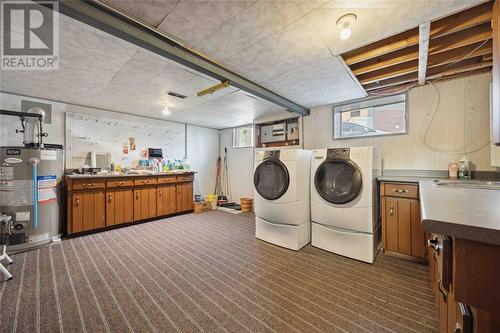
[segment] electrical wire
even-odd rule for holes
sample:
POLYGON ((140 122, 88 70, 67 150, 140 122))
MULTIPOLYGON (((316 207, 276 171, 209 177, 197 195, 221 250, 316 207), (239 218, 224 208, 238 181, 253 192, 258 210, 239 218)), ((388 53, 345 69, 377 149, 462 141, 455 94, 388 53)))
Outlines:
POLYGON ((427 126, 422 138, 425 146, 432 151, 454 155, 468 154, 476 152, 484 148, 490 144, 489 140, 485 143, 474 149, 468 150, 467 148, 475 144, 479 139, 479 134, 476 139, 460 147, 452 148, 439 147, 431 144, 427 139, 428 134, 437 115, 439 111, 441 96, 438 88, 433 84, 438 80, 432 81, 427 81, 434 89, 435 93, 431 99, 430 108, 434 108, 432 114, 429 124, 427 126), (432 107, 435 103, 435 108, 432 107))

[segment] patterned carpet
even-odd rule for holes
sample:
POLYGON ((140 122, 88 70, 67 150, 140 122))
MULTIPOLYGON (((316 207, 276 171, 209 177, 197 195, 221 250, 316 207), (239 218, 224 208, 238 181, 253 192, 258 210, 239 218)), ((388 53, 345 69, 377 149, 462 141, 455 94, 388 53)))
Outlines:
POLYGON ((380 254, 373 266, 326 252, 309 245, 297 253, 254 239, 254 216, 213 211, 197 215, 190 214, 65 240, 61 243, 13 256, 15 263, 7 268, 15 275, 13 280, 0 284, 0 332, 317 332, 437 332, 436 312, 427 275, 427 267, 380 254))

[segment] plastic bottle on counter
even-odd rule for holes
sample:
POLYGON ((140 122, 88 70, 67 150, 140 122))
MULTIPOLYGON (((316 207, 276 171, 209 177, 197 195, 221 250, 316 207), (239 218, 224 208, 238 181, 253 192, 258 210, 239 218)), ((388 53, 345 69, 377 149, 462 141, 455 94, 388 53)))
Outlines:
POLYGON ((458 176, 458 164, 454 161, 453 161, 449 163, 448 168, 449 174, 449 178, 454 179, 456 179, 458 176))
POLYGON ((191 167, 189 160, 186 157, 183 161, 182 166, 183 166, 183 170, 186 171, 190 171, 191 167))
POLYGON ((463 156, 461 160, 460 158, 459 164, 459 168, 458 173, 459 178, 464 179, 470 179, 471 177, 470 164, 466 156, 463 156))

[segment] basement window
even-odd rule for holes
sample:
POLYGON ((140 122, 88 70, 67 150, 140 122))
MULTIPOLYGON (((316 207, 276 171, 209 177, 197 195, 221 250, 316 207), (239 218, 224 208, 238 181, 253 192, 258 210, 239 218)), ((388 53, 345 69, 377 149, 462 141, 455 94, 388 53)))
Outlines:
POLYGON ((254 143, 254 129, 252 125, 247 125, 249 126, 244 126, 236 128, 233 129, 233 148, 244 148, 253 147, 254 143))
POLYGON ((407 134, 407 93, 394 95, 381 97, 372 97, 335 105, 333 111, 334 139, 343 139, 400 134, 407 134))

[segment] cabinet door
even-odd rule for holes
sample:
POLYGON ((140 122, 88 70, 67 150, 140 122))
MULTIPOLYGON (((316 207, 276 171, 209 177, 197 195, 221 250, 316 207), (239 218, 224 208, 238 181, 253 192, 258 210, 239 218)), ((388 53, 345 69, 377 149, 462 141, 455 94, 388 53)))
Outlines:
POLYGON ((166 191, 164 192, 168 193, 167 210, 167 214, 172 214, 176 212, 177 210, 177 201, 176 190, 176 186, 175 184, 171 184, 166 187, 166 191))
POLYGON ((105 195, 104 191, 90 191, 88 192, 82 192, 83 204, 83 231, 93 230, 99 228, 105 227, 105 195))
POLYGON ((424 232, 422 228, 421 222, 420 211, 420 202, 417 200, 412 200, 411 203, 411 254, 414 256, 424 258, 426 253, 426 248, 424 232))
POLYGON ((177 184, 177 193, 176 198, 177 212, 182 212, 192 210, 193 202, 193 189, 192 182, 184 182, 186 183, 181 183, 177 184))
POLYGON ((106 226, 110 226, 116 224, 116 220, 115 218, 116 214, 115 207, 116 196, 114 191, 107 191, 106 196, 107 196, 106 201, 106 226))
POLYGON ((169 184, 167 185, 158 186, 157 191, 157 216, 162 216, 174 213, 176 212, 175 204, 176 200, 176 184, 169 184))
POLYGON ((122 191, 123 195, 123 223, 128 223, 133 221, 134 219, 134 194, 132 189, 130 189, 122 191))
POLYGON ((156 187, 149 187, 146 189, 148 194, 147 199, 148 209, 148 213, 147 217, 149 218, 158 216, 157 215, 157 195, 156 191, 157 191, 156 187))
POLYGON ((106 196, 107 196, 106 207, 106 225, 108 226, 131 222, 133 219, 133 189, 124 189, 122 190, 108 190, 106 196))
POLYGON ((157 189, 157 216, 167 215, 166 214, 165 212, 166 210, 163 200, 164 202, 164 195, 165 197, 164 191, 165 193, 165 187, 163 186, 158 186, 157 189))
POLYGON ((398 231, 398 252, 409 255, 412 255, 411 242, 411 201, 406 199, 397 199, 397 209, 398 231))
POLYGON ((71 206, 72 211, 71 216, 71 233, 75 233, 83 231, 83 195, 79 193, 73 193, 71 202, 72 208, 71 206))
POLYGON ((133 203, 134 209, 134 213, 133 211, 134 217, 134 221, 137 221, 142 219, 142 199, 141 201, 142 196, 142 192, 143 190, 139 188, 135 188, 137 189, 134 189, 134 205, 133 203))
POLYGON ((397 199, 393 198, 385 197, 385 213, 384 211, 385 218, 385 225, 386 231, 385 229, 386 239, 386 250, 393 251, 398 251, 398 210, 397 199))

